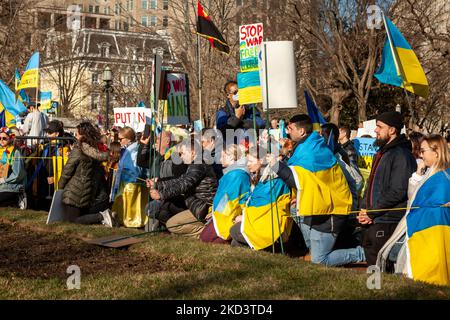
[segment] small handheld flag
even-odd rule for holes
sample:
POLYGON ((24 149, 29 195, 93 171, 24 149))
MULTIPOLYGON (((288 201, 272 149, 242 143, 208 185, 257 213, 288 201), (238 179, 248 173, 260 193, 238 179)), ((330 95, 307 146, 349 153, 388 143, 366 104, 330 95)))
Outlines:
POLYGON ((383 17, 387 35, 382 53, 382 60, 379 68, 375 74, 375 76, 380 82, 400 87, 424 98, 428 97, 429 93, 429 85, 424 71, 416 55, 402 34, 392 22, 384 16, 383 17))
POLYGON ((198 2, 198 10, 197 29, 197 33, 201 36, 205 37, 209 40, 212 47, 218 50, 227 54, 230 52, 229 46, 224 38, 221 33, 212 21, 210 17, 204 9, 199 0, 198 2))

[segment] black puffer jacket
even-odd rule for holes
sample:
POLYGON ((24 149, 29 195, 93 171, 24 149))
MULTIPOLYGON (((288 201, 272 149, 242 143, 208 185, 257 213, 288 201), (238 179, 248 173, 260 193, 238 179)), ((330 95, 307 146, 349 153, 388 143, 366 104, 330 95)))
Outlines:
POLYGON ((194 215, 198 220, 204 220, 211 205, 217 189, 217 180, 212 166, 204 164, 192 164, 188 166, 186 173, 177 178, 164 181, 158 181, 156 187, 163 201, 177 196, 184 195, 186 206, 194 215))
MULTIPOLYGON (((367 209, 375 209, 405 208, 407 203, 408 197, 407 191, 409 179, 417 167, 416 161, 411 151, 412 149, 411 143, 404 135, 400 135, 390 143, 381 148, 374 157, 373 163, 365 194, 361 207, 367 209)), ((370 212, 368 214, 374 221, 374 223, 398 223, 405 213, 404 209, 403 210, 370 212)))
POLYGON ((89 207, 108 200, 107 186, 104 169, 101 164, 102 161, 107 161, 108 157, 108 152, 102 152, 84 143, 80 147, 76 146, 70 153, 67 163, 64 168, 58 186, 60 189, 64 189, 62 199, 64 204, 76 207, 81 209, 89 207))

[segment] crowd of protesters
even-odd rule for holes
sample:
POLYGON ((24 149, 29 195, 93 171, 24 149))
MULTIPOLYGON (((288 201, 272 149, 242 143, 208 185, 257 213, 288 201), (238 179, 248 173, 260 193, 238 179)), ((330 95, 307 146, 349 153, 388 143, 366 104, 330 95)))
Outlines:
POLYGON ((432 176, 440 173, 439 187, 447 190, 442 207, 450 202, 450 156, 447 141, 440 135, 411 134, 409 140, 401 131, 403 120, 398 112, 386 112, 376 117, 376 144, 379 148, 374 158, 369 178, 365 182, 357 166, 357 155, 347 127, 340 128, 330 123, 322 125, 320 132, 313 131, 311 119, 305 114, 294 115, 285 126, 283 121, 272 121, 268 130, 256 134, 250 133, 254 111, 258 130, 265 126, 257 109, 238 105, 236 83, 230 82, 225 85, 227 104, 217 114, 217 129, 204 129, 200 132, 184 131, 185 135, 178 135, 173 131, 156 127, 147 137, 126 126, 104 132, 89 122, 82 122, 76 127, 73 138, 65 132, 62 122, 56 120, 50 121, 36 108, 31 108, 22 131, 12 128, 0 128, 0 206, 17 206, 49 211, 54 191, 62 189, 62 204, 78 209, 77 224, 103 224, 107 226, 143 227, 147 225, 153 231, 164 231, 209 242, 251 247, 256 250, 267 249, 284 244, 303 246, 310 252, 312 263, 336 266, 365 262, 369 265, 376 264, 381 250, 395 232, 412 203, 432 176), (244 129, 244 134, 230 140, 226 130, 244 129), (43 136, 40 141, 22 140, 20 135, 43 136), (293 234, 301 235, 302 241, 293 234))

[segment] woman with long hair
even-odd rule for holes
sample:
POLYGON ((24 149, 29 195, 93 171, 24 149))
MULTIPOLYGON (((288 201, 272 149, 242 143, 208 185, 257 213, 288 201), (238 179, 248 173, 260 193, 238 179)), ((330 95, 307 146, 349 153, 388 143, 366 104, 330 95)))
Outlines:
POLYGON ((0 130, 0 207, 9 206, 17 206, 19 203, 19 197, 23 191, 25 185, 26 173, 21 155, 20 150, 14 146, 14 134, 6 127, 2 127, 0 130))
POLYGON ((410 179, 410 183, 408 192, 410 197, 408 204, 409 210, 406 214, 407 263, 406 268, 408 276, 413 279, 441 285, 450 285, 450 228, 450 153, 445 140, 442 136, 435 134, 422 137, 420 144, 420 154, 423 160, 418 166, 417 170, 410 179))
POLYGON ((106 148, 100 141, 100 133, 90 122, 82 122, 77 126, 76 131, 77 144, 71 152, 68 160, 63 170, 59 183, 59 189, 63 189, 62 202, 66 205, 73 207, 78 208, 80 212, 80 217, 76 219, 76 223, 87 224, 103 223, 108 226, 112 227, 114 223, 109 209, 109 200, 106 183, 105 172, 101 163, 108 160, 108 153, 106 148))
POLYGON ((421 138, 419 151, 422 161, 409 180, 408 195, 408 209, 405 215, 399 223, 393 234, 380 251, 377 260, 377 264, 382 271, 392 271, 405 274, 410 278, 435 284, 450 285, 450 256, 449 252, 450 242, 450 153, 445 140, 441 135, 432 134, 421 138))

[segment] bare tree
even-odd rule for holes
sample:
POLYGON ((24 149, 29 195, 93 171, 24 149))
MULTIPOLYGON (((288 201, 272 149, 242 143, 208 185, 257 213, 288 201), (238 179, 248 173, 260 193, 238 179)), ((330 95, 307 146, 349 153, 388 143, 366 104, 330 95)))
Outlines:
MULTIPOLYGON (((237 37, 237 28, 235 19, 236 15, 236 0, 212 0, 202 2, 214 23, 224 36, 230 47, 230 54, 228 55, 211 48, 210 44, 206 39, 200 38, 200 42, 202 77, 202 82, 203 86, 202 91, 203 111, 207 125, 212 125, 215 112, 224 102, 223 84, 228 80, 234 80, 239 69, 238 64, 238 51, 239 45, 237 37)), ((171 2, 171 18, 170 22, 173 29, 172 34, 174 42, 174 48, 177 58, 181 63, 190 78, 191 110, 191 114, 194 119, 199 117, 197 106, 198 106, 198 80, 197 37, 196 33, 197 15, 197 1, 193 0, 177 0, 171 2)))
POLYGON ((45 46, 46 58, 41 69, 44 76, 49 78, 57 88, 59 93, 60 107, 61 116, 71 115, 72 111, 82 103, 90 93, 89 87, 89 80, 86 73, 90 65, 89 61, 84 55, 80 46, 83 37, 83 33, 75 30, 74 32, 60 35, 50 35, 45 46))
POLYGON ((377 59, 381 51, 382 35, 374 30, 367 27, 367 7, 375 2, 369 0, 339 1, 335 0, 321 1, 288 0, 292 8, 289 14, 289 27, 297 31, 297 37, 303 47, 302 51, 299 57, 306 88, 312 92, 314 96, 325 95, 331 100, 331 108, 327 111, 331 122, 338 124, 340 113, 344 107, 343 102, 350 97, 355 98, 358 108, 358 117, 359 121, 367 120, 366 107, 372 86, 373 75, 375 71, 377 59))
POLYGON ((40 1, 36 0, 32 1, 16 0, 0 0, 0 71, 2 75, 2 79, 9 85, 14 84, 14 72, 15 68, 25 65, 32 53, 34 48, 31 45, 31 35, 33 27, 32 10, 35 5, 40 1))

